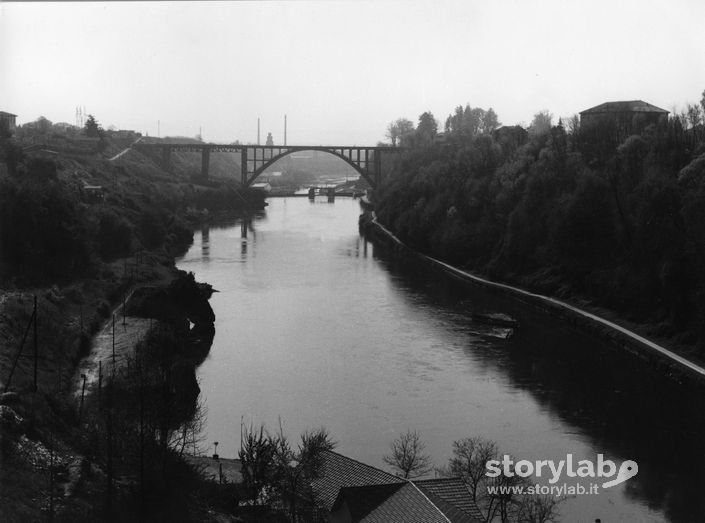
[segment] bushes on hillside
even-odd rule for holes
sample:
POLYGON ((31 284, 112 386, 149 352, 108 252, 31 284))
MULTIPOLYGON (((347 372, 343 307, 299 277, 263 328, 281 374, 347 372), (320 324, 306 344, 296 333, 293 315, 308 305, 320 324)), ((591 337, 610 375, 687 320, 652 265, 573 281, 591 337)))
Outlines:
POLYGON ((87 233, 76 199, 63 185, 46 175, 52 171, 43 163, 30 163, 27 167, 27 176, 20 180, 5 179, 0 182, 0 240, 2 255, 6 264, 16 272, 24 276, 40 273, 51 279, 84 270, 89 263, 90 249, 86 241, 87 233))
POLYGON ((36 157, 27 159, 17 170, 16 175, 0 176, 0 258, 3 278, 19 277, 21 282, 29 284, 67 280, 84 275, 86 271, 101 261, 108 262, 143 249, 181 248, 192 240, 192 231, 175 213, 189 202, 182 202, 176 191, 152 191, 153 196, 146 199, 126 191, 112 191, 103 203, 90 205, 82 202, 76 186, 59 179, 57 161, 36 157))
POLYGON ((679 332, 684 340, 696 333, 705 345, 705 242, 705 155, 693 159, 687 152, 701 150, 705 144, 697 144, 671 120, 661 126, 648 128, 640 135, 630 136, 617 147, 581 134, 577 126, 568 134, 560 124, 543 133, 533 133, 522 146, 503 147, 487 134, 464 138, 456 136, 446 144, 414 149, 407 155, 398 172, 378 192, 377 216, 411 246, 454 263, 487 272, 497 277, 517 281, 545 292, 564 292, 568 289, 637 320, 661 325, 661 331, 679 332))

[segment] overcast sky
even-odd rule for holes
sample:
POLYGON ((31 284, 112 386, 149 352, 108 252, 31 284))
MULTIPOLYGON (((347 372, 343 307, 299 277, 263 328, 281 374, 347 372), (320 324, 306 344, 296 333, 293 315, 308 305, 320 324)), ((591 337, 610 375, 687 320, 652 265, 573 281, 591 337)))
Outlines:
POLYGON ((257 141, 257 117, 261 117, 262 141, 270 130, 276 143, 283 142, 283 115, 288 114, 288 144, 373 145, 384 139, 388 122, 402 116, 416 122, 420 113, 430 110, 441 124, 457 104, 494 108, 503 124, 529 123, 534 113, 546 108, 557 116, 568 116, 605 101, 641 99, 668 110, 699 101, 705 85, 705 0, 635 1, 435 1, 250 2, 0 3, 0 109, 18 115, 18 124, 44 116, 55 122, 75 123, 76 106, 84 107, 103 125, 157 134, 159 120, 161 135, 195 136, 201 127, 205 141, 257 141))

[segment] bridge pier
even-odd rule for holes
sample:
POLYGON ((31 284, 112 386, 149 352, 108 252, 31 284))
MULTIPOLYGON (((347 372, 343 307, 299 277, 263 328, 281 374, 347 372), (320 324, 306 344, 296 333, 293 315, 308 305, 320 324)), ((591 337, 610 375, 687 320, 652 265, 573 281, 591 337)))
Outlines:
POLYGON ((243 187, 247 187, 248 183, 248 159, 247 148, 243 148, 241 151, 241 182, 243 187))
POLYGON ((375 171, 374 175, 375 183, 375 188, 379 187, 381 183, 381 172, 382 168, 381 155, 376 152, 375 151, 374 158, 375 171))
POLYGON ((201 178, 204 182, 208 179, 209 173, 210 149, 208 146, 203 146, 201 153, 201 178))

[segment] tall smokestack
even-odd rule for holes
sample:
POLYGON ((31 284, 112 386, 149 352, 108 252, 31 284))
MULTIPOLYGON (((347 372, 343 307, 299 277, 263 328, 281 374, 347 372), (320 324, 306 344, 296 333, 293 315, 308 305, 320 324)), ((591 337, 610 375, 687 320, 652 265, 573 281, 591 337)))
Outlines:
POLYGON ((284 118, 284 144, 286 147, 287 143, 287 116, 285 113, 284 118))

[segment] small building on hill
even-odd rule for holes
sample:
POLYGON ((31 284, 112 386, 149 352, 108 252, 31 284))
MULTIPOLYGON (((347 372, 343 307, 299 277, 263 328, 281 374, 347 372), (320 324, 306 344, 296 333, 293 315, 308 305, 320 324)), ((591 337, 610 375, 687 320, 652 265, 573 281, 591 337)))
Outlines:
POLYGON ((14 130, 16 127, 16 119, 17 115, 8 112, 0 111, 0 125, 6 124, 10 130, 14 130))
POLYGON ((627 101, 607 102, 580 112, 581 129, 587 130, 591 128, 602 127, 612 127, 619 138, 623 139, 632 134, 639 134, 648 126, 666 121, 670 112, 640 100, 627 101))

